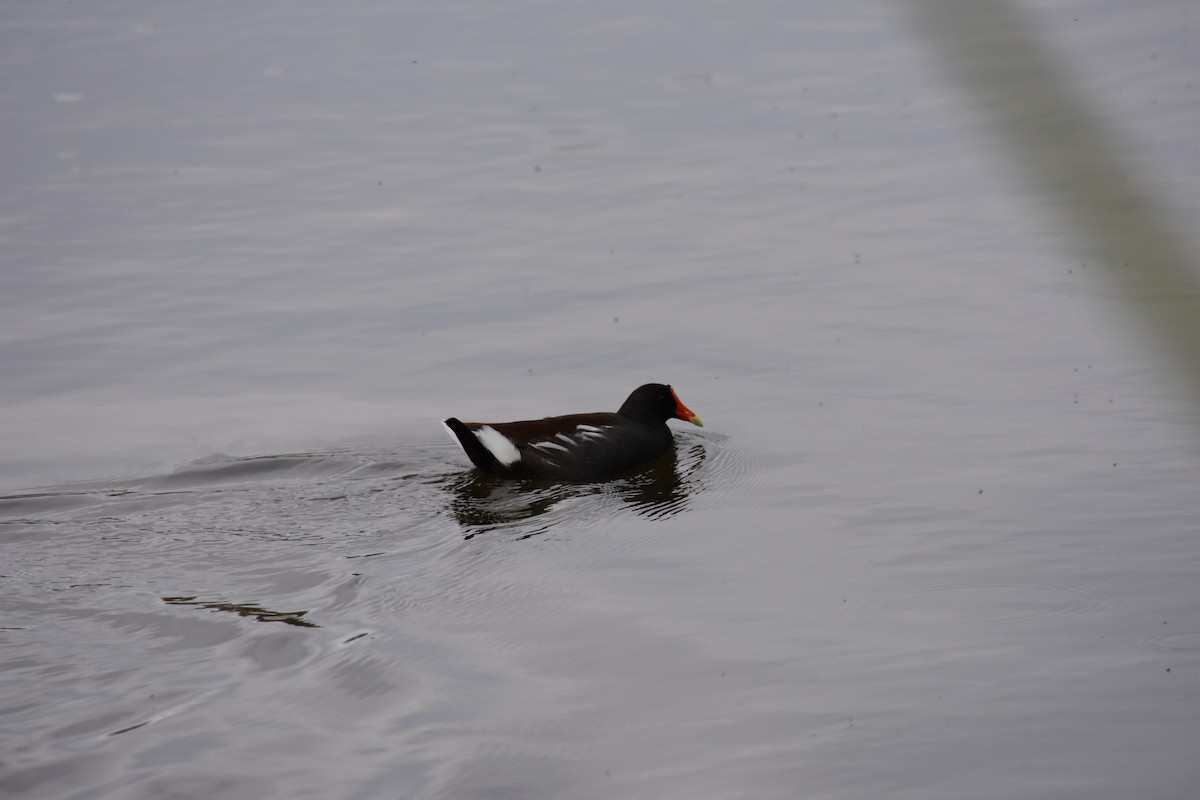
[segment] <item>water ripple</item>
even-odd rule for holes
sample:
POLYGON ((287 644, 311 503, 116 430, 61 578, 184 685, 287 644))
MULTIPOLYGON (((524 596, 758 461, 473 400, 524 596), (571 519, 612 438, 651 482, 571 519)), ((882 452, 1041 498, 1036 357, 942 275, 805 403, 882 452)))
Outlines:
POLYGON ((1159 634, 1155 636, 1147 637, 1143 642, 1154 647, 1175 652, 1200 652, 1200 632, 1187 632, 1185 633, 1159 634))

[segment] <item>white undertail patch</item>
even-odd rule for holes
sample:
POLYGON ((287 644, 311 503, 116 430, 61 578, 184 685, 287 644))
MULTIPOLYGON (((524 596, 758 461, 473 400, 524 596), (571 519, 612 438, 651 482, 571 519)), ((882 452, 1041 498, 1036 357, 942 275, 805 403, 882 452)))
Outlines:
POLYGON ((521 454, 513 442, 501 433, 493 428, 485 425, 474 431, 475 436, 483 445, 501 464, 508 466, 520 460, 521 454))

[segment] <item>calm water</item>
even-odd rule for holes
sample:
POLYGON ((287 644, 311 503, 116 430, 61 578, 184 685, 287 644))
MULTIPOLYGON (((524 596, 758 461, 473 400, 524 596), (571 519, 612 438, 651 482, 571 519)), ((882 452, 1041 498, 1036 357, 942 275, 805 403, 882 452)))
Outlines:
POLYGON ((363 3, 31 5, 0 11, 0 266, 0 795, 16 798, 1108 798, 1188 798, 1200 783, 1200 301, 1194 220, 1200 217, 1200 21, 1190 2, 1069 2, 955 10, 963 4, 683 3, 363 3), (638 383, 670 381, 708 427, 678 431, 673 459, 605 485, 527 487, 483 479, 440 431, 440 416, 500 419, 615 408, 638 383))

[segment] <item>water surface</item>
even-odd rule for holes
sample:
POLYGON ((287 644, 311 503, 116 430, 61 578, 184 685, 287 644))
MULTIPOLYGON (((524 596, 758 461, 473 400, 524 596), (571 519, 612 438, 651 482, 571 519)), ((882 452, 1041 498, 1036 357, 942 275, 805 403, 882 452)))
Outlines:
POLYGON ((1182 798, 1198 783, 1200 422, 1194 353, 1197 189, 1196 17, 1188 2, 1022 4, 982 25, 933 5, 765 3, 726 8, 680 3, 526 3, 124 5, 100 11, 40 4, 2 14, 0 257, 0 795, 17 798, 731 798, 1182 798), (670 382, 707 427, 682 429, 672 457, 610 484, 508 485, 477 475, 437 425, 445 415, 497 420, 613 408, 644 381, 670 382), (1013 58, 1038 65, 1052 110, 1033 101, 1013 58))

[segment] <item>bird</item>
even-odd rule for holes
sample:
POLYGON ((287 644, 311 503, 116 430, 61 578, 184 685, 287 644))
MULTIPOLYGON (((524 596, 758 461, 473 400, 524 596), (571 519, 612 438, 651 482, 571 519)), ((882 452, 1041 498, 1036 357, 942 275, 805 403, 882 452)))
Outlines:
POLYGON ((503 478, 538 480, 593 481, 626 472, 666 453, 675 443, 666 421, 675 418, 703 427, 700 418, 683 404, 672 386, 650 382, 635 389, 617 411, 575 414, 501 423, 463 422, 454 417, 443 419, 443 425, 478 470, 503 478))

